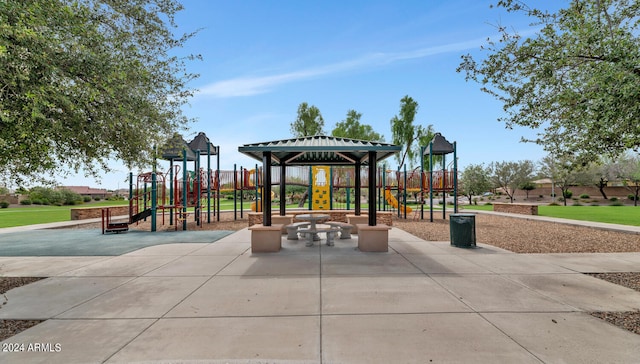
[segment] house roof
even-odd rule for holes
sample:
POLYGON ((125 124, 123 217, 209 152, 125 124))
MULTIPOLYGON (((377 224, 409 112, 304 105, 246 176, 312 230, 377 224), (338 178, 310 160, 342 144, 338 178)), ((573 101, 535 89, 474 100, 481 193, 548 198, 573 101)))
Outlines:
POLYGON ((265 152, 271 152, 273 166, 282 164, 291 165, 353 165, 358 161, 364 165, 369 163, 368 152, 375 152, 377 162, 401 151, 401 147, 392 144, 320 135, 248 144, 239 147, 238 151, 255 159, 261 161, 265 152))
POLYGON ((79 195, 100 194, 106 194, 109 192, 105 189, 94 188, 87 186, 60 186, 60 188, 68 189, 69 190, 74 193, 81 194, 79 195))

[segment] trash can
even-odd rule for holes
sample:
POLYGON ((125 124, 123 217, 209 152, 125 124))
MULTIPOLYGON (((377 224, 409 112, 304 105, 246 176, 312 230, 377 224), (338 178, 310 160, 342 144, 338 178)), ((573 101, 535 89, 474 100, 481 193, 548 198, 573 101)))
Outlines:
POLYGON ((450 214, 450 235, 451 245, 458 247, 468 248, 472 248, 476 246, 475 216, 474 214, 450 214))

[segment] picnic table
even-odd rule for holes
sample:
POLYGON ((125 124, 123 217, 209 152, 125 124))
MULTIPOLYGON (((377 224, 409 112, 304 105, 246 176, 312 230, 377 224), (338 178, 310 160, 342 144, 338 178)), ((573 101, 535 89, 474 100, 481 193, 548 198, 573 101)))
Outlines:
POLYGON ((333 238, 335 234, 339 231, 339 229, 331 226, 327 227, 318 227, 317 223, 325 221, 331 217, 327 214, 300 214, 295 216, 295 220, 308 221, 311 225, 307 228, 299 229, 298 232, 302 235, 306 236, 308 240, 305 246, 313 246, 313 240, 320 240, 319 233, 326 233, 327 239, 327 245, 333 245, 333 238))

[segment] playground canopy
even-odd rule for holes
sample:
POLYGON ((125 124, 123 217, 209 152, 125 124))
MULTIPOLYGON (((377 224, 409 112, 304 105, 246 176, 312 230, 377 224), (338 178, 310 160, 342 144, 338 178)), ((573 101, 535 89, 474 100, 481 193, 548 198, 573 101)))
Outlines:
MULTIPOLYGON (((238 148, 239 152, 263 162, 264 181, 271 181, 271 166, 304 165, 355 165, 356 195, 360 196, 360 166, 367 165, 375 167, 378 161, 384 160, 400 151, 402 147, 391 144, 319 135, 298 138, 264 142, 243 145, 238 148)), ((263 222, 265 226, 271 226, 271 202, 270 193, 264 193, 263 222)), ((369 168, 369 201, 375 201, 375 183, 376 179, 375 168, 369 168)), ((376 226, 376 207, 374 203, 369 203, 369 226, 376 226)), ((280 188, 282 194, 284 193, 286 177, 286 168, 281 168, 280 188)), ((284 199, 280 199, 280 215, 285 215, 284 199)), ((356 215, 360 215, 360 200, 356 199, 355 211, 356 215)))
POLYGON ((455 151, 455 146, 451 143, 446 140, 440 133, 435 133, 434 137, 430 143, 431 147, 424 149, 423 155, 430 155, 428 154, 437 155, 444 155, 452 153, 455 151))
POLYGON ((187 143, 182 137, 181 135, 176 133, 172 138, 168 140, 165 144, 160 147, 161 155, 162 160, 182 160, 184 157, 184 152, 186 152, 186 159, 189 161, 195 161, 196 157, 195 152, 191 149, 187 143))

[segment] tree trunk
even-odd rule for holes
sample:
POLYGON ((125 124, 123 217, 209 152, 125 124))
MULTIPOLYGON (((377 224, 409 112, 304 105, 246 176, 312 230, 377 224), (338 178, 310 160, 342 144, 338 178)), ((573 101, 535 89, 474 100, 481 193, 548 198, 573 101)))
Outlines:
POLYGON ((308 197, 308 188, 304 193, 299 202, 298 207, 300 208, 304 207, 305 204, 308 197))
POLYGON ((604 199, 606 200, 608 199, 604 191, 604 187, 608 186, 607 185, 603 178, 600 178, 598 185, 599 190, 604 199))

